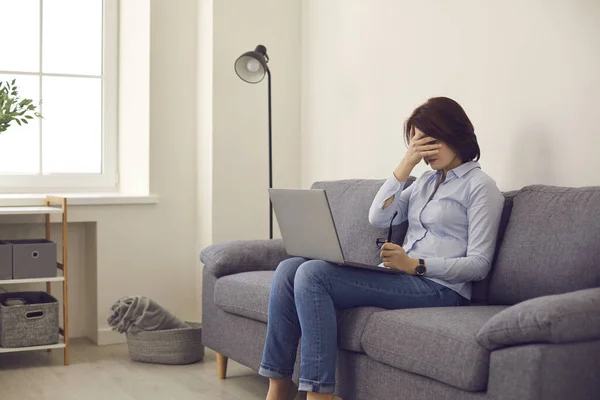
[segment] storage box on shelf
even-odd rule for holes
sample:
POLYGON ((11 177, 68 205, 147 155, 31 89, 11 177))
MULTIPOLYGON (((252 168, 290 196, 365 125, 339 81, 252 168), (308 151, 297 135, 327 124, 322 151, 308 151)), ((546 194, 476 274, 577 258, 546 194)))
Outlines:
POLYGON ((4 241, 0 241, 0 280, 13 279, 13 269, 12 250, 12 246, 8 243, 4 241))
POLYGON ((8 240, 7 242, 12 246, 13 274, 13 279, 23 279, 38 278, 57 277, 57 270, 56 266, 57 254, 56 244, 48 239, 24 239, 22 240, 8 240))
MULTIPOLYGON (((46 236, 44 240, 6 241, 0 243, 0 285, 6 289, 6 285, 28 283, 46 283, 46 294, 51 295, 51 282, 62 282, 62 320, 55 327, 59 336, 57 344, 53 339, 50 344, 27 345, 20 347, 0 347, 0 353, 55 349, 64 348, 64 365, 69 365, 69 332, 67 255, 68 245, 68 238, 67 199, 63 197, 47 196, 45 202, 45 206, 29 207, 0 207, 0 215, 45 215, 45 228, 46 236), (51 214, 61 214, 62 230, 62 245, 60 250, 62 257, 62 262, 57 261, 57 250, 55 244, 51 240, 51 214), (10 274, 8 272, 7 262, 10 266, 10 274), (48 268, 48 264, 52 264, 52 268, 48 268), (54 261, 48 261, 51 256, 54 261)), ((29 321, 41 318, 39 314, 29 313, 29 321)), ((50 308, 44 315, 53 318, 50 308)), ((1 330, 10 330, 16 327, 4 326, 1 330)), ((31 338, 30 343, 36 342, 35 338, 31 338)), ((55 308, 58 304, 48 306, 55 308)), ((5 311, 11 307, 5 307, 5 311)))
POLYGON ((57 299, 45 292, 29 292, 0 293, 0 346, 4 348, 15 348, 57 344, 59 340, 59 311, 57 299))

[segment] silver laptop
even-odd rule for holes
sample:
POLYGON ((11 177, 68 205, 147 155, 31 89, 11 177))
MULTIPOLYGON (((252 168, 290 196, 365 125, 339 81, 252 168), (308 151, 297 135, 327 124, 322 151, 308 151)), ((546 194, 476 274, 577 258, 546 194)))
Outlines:
POLYGON ((345 258, 339 239, 325 190, 319 189, 268 189, 279 226, 286 251, 291 256, 322 260, 340 265, 367 269, 389 273, 404 273, 400 271, 378 266, 354 262, 345 258))

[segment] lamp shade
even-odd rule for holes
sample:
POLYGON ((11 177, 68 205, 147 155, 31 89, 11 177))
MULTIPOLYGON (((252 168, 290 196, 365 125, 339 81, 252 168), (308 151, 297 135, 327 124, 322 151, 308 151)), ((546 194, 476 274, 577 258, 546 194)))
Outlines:
POLYGON ((254 51, 250 51, 243 54, 235 61, 234 67, 237 74, 241 79, 249 83, 258 83, 262 81, 268 69, 268 64, 269 58, 266 51, 266 46, 258 45, 254 51))

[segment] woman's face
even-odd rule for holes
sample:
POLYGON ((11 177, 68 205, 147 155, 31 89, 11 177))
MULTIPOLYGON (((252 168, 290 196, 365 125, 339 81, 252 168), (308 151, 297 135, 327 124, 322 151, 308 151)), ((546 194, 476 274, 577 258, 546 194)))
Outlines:
MULTIPOLYGON (((437 154, 430 156, 426 157, 427 161, 433 170, 443 170, 447 171, 457 167, 461 165, 462 161, 458 155, 443 141, 439 140, 436 140, 428 143, 429 144, 438 144, 442 145, 437 154)), ((414 128, 416 132, 421 132, 418 128, 414 128)), ((428 136, 425 133, 424 136, 428 136)))

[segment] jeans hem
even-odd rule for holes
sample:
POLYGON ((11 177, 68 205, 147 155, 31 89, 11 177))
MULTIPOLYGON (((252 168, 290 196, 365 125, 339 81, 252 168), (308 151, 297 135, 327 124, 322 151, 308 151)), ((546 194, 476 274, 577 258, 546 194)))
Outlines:
POLYGON ((258 374, 264 377, 275 379, 291 379, 294 371, 287 371, 271 367, 261 364, 259 368, 258 374))
POLYGON ((326 383, 308 380, 300 379, 298 387, 298 391, 301 391, 317 393, 334 393, 335 383, 330 383, 326 382, 326 383))

